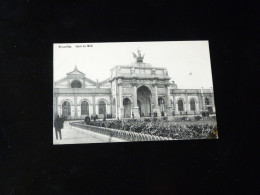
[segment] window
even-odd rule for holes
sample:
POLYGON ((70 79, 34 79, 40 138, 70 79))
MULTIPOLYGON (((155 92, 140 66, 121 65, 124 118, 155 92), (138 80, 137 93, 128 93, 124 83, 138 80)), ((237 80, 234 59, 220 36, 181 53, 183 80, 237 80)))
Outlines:
POLYGON ((89 115, 89 105, 87 101, 83 101, 81 104, 81 115, 89 115))
POLYGON ((183 106, 183 101, 182 100, 178 100, 178 110, 180 111, 184 111, 183 106))
POLYGON ((99 114, 106 114, 106 103, 104 101, 100 101, 99 104, 99 114))
POLYGON ((75 80, 71 83, 71 87, 74 88, 81 88, 81 82, 77 80, 75 80))
POLYGON ((209 105, 210 103, 209 104, 209 99, 207 98, 205 98, 205 105, 209 105))
POLYGON ((67 101, 66 101, 62 103, 62 115, 66 116, 70 116, 71 114, 71 107, 69 102, 67 101))
POLYGON ((195 100, 193 99, 191 100, 190 101, 190 109, 191 111, 195 111, 196 109, 195 104, 195 100))

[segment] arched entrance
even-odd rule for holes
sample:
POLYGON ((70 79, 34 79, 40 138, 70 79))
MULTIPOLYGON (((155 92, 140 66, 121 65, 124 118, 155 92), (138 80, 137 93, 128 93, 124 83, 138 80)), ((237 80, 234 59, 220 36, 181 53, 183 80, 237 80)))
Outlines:
POLYGON ((102 113, 103 115, 106 114, 106 103, 102 100, 101 100, 98 105, 99 107, 99 112, 100 116, 102 113))
POLYGON ((72 115, 71 114, 71 107, 69 102, 68 101, 64 101, 62 104, 62 115, 67 117, 68 116, 72 115))
POLYGON ((127 118, 131 118, 131 100, 128 98, 124 98, 123 102, 124 110, 124 117, 127 118))
POLYGON ((178 110, 180 113, 181 115, 184 110, 184 106, 182 105, 184 105, 182 100, 180 98, 178 101, 178 110))
POLYGON ((159 99, 158 97, 158 106, 159 104, 161 115, 163 111, 165 115, 165 103, 164 99, 160 97, 159 99))
POLYGON ((89 105, 87 101, 82 101, 81 104, 81 115, 89 115, 89 105))
POLYGON ((151 92, 149 88, 145 86, 140 86, 142 87, 139 87, 137 91, 137 95, 139 111, 141 117, 146 117, 150 116, 151 112, 151 92))

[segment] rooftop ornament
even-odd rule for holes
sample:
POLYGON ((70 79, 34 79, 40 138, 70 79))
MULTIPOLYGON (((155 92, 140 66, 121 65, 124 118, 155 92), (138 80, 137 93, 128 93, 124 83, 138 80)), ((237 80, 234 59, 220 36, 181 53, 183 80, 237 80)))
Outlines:
POLYGON ((144 55, 144 53, 142 57, 141 52, 139 48, 138 47, 137 53, 136 55, 133 51, 132 54, 133 52, 133 57, 135 58, 137 63, 143 63, 144 55))

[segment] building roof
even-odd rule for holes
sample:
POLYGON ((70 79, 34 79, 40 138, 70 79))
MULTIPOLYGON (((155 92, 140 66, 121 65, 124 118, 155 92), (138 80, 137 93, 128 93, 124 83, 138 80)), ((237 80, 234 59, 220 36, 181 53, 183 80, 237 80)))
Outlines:
POLYGON ((75 67, 73 71, 66 74, 69 75, 85 75, 83 72, 79 71, 76 65, 75 66, 75 67))

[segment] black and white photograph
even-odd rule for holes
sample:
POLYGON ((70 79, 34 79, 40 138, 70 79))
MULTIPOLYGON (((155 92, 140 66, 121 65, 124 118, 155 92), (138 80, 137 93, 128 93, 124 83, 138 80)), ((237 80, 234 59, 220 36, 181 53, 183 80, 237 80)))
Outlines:
POLYGON ((218 139, 218 135, 211 66, 210 60, 209 41, 161 41, 159 42, 125 42, 103 43, 54 43, 53 48, 54 53, 53 62, 54 77, 53 94, 53 144, 76 144, 122 142, 153 141, 193 140, 202 139, 218 139))
POLYGON ((0 115, 0 195, 33 194, 42 195, 128 194, 260 194, 259 143, 259 125, 258 92, 260 37, 259 21, 260 15, 258 1, 112 1, 105 0, 43 1, 20 0, 14 1, 3 0, 1 4, 0 19, 1 110, 0 115))

